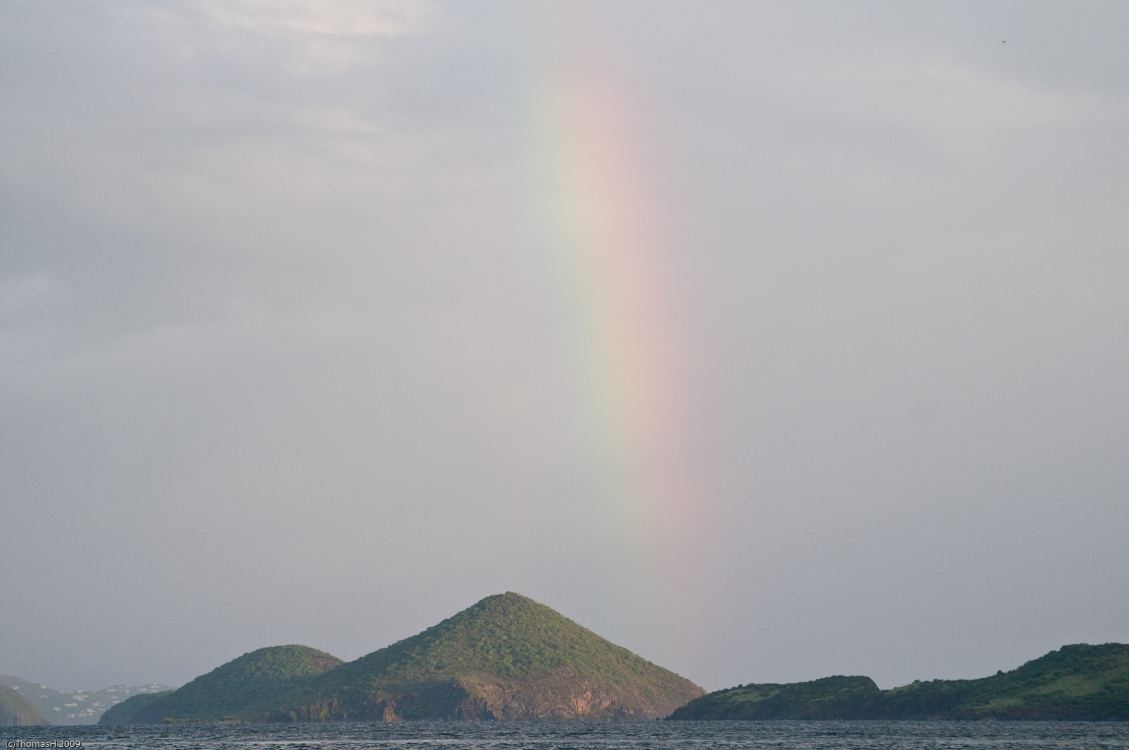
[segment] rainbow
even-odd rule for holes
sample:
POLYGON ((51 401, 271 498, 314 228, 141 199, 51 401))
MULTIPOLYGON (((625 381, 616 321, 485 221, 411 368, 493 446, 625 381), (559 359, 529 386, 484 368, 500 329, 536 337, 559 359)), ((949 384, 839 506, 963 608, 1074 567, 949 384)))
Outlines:
POLYGON ((536 126, 537 182, 542 202, 539 213, 575 312, 574 345, 577 351, 578 373, 592 407, 593 439, 615 476, 617 522, 640 530, 641 544, 661 548, 659 542, 683 531, 693 498, 686 470, 687 452, 679 444, 681 406, 675 381, 676 363, 669 318, 670 296, 657 251, 660 221, 641 174, 637 132, 624 96, 597 73, 582 74, 574 64, 565 75, 555 72, 542 81, 536 126))

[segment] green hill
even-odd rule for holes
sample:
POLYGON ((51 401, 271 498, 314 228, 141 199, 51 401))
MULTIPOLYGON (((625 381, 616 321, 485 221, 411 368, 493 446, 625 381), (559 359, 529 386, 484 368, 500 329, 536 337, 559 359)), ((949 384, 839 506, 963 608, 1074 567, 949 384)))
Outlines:
POLYGON ((659 718, 702 692, 698 686, 602 638, 547 607, 519 594, 508 593, 489 597, 417 635, 363 657, 328 674, 286 711, 286 718, 358 718, 411 719, 434 718, 499 719, 659 718))
POLYGON ((220 721, 239 718, 241 712, 249 706, 267 702, 300 686, 315 676, 339 666, 343 662, 330 654, 301 645, 289 645, 263 648, 243 655, 197 678, 176 690, 164 693, 134 696, 108 710, 98 723, 105 725, 199 720, 220 721))
POLYGON ((304 674, 291 681, 241 688, 235 665, 261 652, 245 656, 136 711, 126 702, 104 720, 126 723, 185 720, 300 721, 343 720, 657 718, 703 693, 696 685, 613 644, 545 606, 518 594, 509 593, 490 597, 416 635, 344 665, 315 674, 304 674))
POLYGON ((889 715, 937 715, 965 718, 1129 720, 1129 645, 1113 643, 1095 646, 1080 644, 1066 646, 1025 664, 1015 670, 976 680, 919 682, 885 692, 884 705, 889 715))
POLYGON ((1027 719, 1050 720, 1129 720, 1129 644, 1086 645, 1080 644, 1065 646, 1014 670, 979 679, 921 681, 881 692, 868 677, 837 677, 787 685, 748 685, 710 693, 673 712, 671 719, 1027 719))
POLYGON ((784 718, 795 719, 840 719, 846 714, 872 711, 882 693, 870 677, 834 676, 808 682, 784 684, 753 684, 712 692, 673 712, 672 719, 754 720, 784 718))
POLYGON ((148 714, 151 705, 174 692, 170 690, 161 692, 137 694, 113 706, 104 712, 99 720, 98 724, 112 726, 141 723, 147 723, 145 718, 148 714))
POLYGON ((42 725, 47 723, 31 702, 16 689, 0 684, 0 726, 9 727, 42 725))

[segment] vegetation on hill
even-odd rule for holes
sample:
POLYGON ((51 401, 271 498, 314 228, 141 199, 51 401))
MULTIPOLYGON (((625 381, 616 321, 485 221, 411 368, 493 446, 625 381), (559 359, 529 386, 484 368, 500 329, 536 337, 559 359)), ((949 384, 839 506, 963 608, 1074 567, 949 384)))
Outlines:
POLYGON ((100 724, 153 723, 166 721, 221 720, 235 719, 246 707, 265 702, 296 688, 313 677, 339 666, 342 660, 326 653, 300 644, 262 648, 243 655, 195 679, 177 690, 153 696, 136 696, 106 712, 101 719, 100 724))
POLYGON ((5 685, 0 685, 0 726, 8 727, 41 725, 47 723, 35 707, 20 691, 5 685))
POLYGON ((146 721, 149 709, 152 704, 174 692, 170 690, 161 692, 136 694, 111 707, 102 714, 99 720, 98 724, 112 726, 141 723, 152 723, 146 721))
POLYGON ((856 712, 874 708, 882 693, 870 678, 854 676, 834 676, 808 682, 784 684, 751 684, 710 693, 673 712, 672 719, 705 718, 722 720, 737 719, 770 719, 786 717, 794 719, 840 719, 845 712, 856 712))
POLYGON ((1015 670, 976 680, 918 682, 888 691, 885 700, 889 713, 896 715, 941 715, 963 718, 1129 720, 1129 645, 1112 643, 1094 646, 1082 644, 1069 645, 1025 664, 1015 670))
POLYGON ((268 679, 259 679, 259 672, 247 666, 263 662, 263 651, 248 654, 151 703, 126 705, 105 717, 105 723, 191 720, 286 721, 435 719, 652 718, 663 716, 704 691, 692 683, 600 637, 549 608, 521 595, 510 593, 489 597, 419 634, 334 669, 328 661, 320 664, 326 669, 286 671, 283 680, 273 671, 268 679))
POLYGON ((922 681, 880 692, 869 678, 836 677, 789 685, 748 685, 710 693, 673 712, 671 719, 968 719, 1129 720, 1129 645, 1119 644, 1090 645, 1079 644, 1064 647, 1008 672, 980 679, 922 681))

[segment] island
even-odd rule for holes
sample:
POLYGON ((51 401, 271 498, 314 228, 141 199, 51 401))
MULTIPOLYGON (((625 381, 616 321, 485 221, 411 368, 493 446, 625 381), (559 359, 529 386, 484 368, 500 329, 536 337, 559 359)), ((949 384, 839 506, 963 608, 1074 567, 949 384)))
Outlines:
POLYGON ((510 591, 487 598, 420 633, 347 663, 317 649, 295 645, 268 647, 245 654, 171 692, 131 697, 107 711, 99 722, 104 725, 191 722, 243 722, 365 720, 388 721, 434 719, 502 720, 513 719, 660 719, 705 692, 699 686, 608 641, 544 605, 510 591))

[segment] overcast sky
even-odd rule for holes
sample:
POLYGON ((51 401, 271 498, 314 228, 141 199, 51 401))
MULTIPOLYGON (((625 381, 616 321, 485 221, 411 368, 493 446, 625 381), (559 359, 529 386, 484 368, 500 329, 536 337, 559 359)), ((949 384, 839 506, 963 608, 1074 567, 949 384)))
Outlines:
POLYGON ((0 670, 65 688, 158 681, 177 685, 257 646, 303 642, 350 660, 416 632, 489 594, 517 590, 707 687, 867 673, 885 688, 918 678, 987 676, 1069 642, 1129 641, 1129 5, 1123 2, 501 3, 221 0, 83 2, 3 0, 0 16, 0 670))

